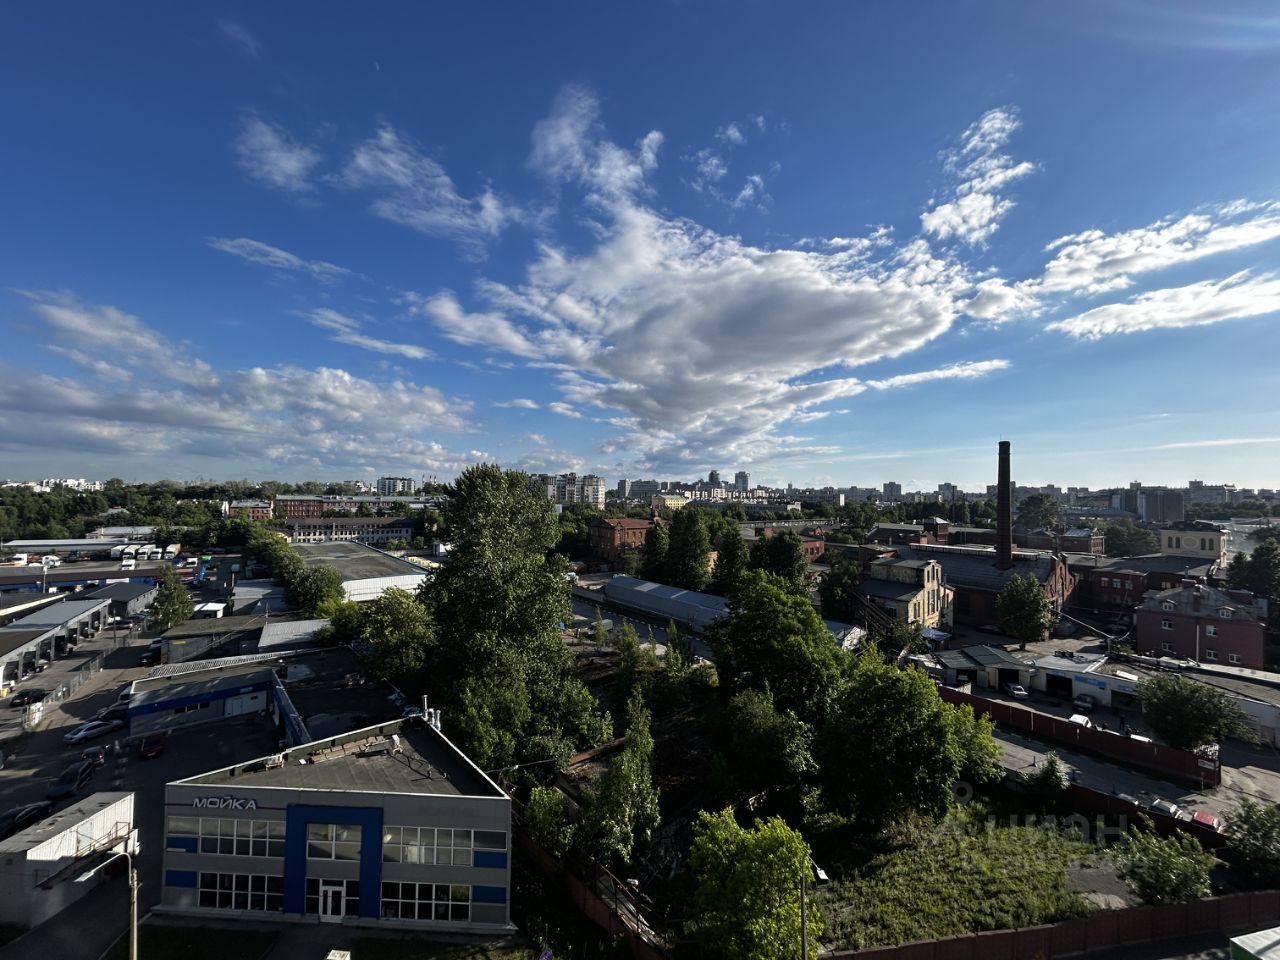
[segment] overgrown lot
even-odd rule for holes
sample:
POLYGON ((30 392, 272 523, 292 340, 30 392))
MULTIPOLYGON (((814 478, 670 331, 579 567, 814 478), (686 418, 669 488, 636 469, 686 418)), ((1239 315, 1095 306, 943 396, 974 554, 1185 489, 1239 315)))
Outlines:
MULTIPOLYGON (((885 847, 850 851, 850 870, 815 897, 825 918, 824 939, 837 949, 857 948, 1056 921, 1083 915, 1092 907, 1068 882, 1068 867, 1074 862, 1096 859, 1094 847, 1045 826, 988 826, 980 806, 954 811, 938 826, 910 826, 895 831, 885 847)), ((837 830, 815 840, 815 848, 825 848, 836 856, 833 845, 845 831, 837 830)))

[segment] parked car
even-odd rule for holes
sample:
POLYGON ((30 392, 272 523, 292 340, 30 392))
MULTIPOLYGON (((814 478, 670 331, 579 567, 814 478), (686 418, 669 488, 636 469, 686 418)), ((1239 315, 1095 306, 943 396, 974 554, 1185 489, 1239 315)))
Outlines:
POLYGON ((141 654, 138 661, 140 666, 148 667, 158 665, 160 658, 160 648, 150 647, 141 654))
POLYGON ((20 691, 11 698, 10 703, 10 707, 20 707, 43 701, 51 692, 41 688, 32 688, 20 691))
POLYGON ((96 766, 103 766, 106 761, 106 749, 101 746, 95 746, 84 749, 81 754, 81 760, 92 760, 96 766))
POLYGON ((1069 722, 1088 729, 1096 729, 1096 726, 1090 718, 1082 714, 1076 713, 1069 718, 1069 722))
POLYGON ((1166 815, 1181 821, 1190 821, 1194 818, 1191 813, 1173 802, 1157 798, 1150 801, 1147 805, 1148 810, 1166 815))
POLYGON ((84 787, 92 778, 96 771, 96 766, 93 760, 78 760, 64 770, 62 774, 51 784, 46 793, 46 799, 50 801, 56 801, 72 796, 84 787))
POLYGON ((1208 812, 1197 810, 1192 812, 1192 821, 1203 826, 1205 826, 1219 833, 1225 832, 1225 826, 1222 820, 1218 817, 1208 812))
POLYGON ((145 736, 140 743, 139 754, 141 758, 145 759, 157 756, 164 752, 165 747, 166 735, 160 732, 155 732, 145 736))
POLYGON ((1016 699, 1025 699, 1029 698, 1029 693, 1022 685, 1015 683, 1007 683, 1003 685, 1004 691, 1016 699))
POLYGON ((120 729, 124 724, 119 720, 94 720, 84 724, 64 735, 63 739, 66 744, 71 745, 78 744, 120 729))
POLYGON ((116 720, 123 721, 127 719, 128 713, 128 704, 122 703, 114 703, 98 711, 94 718, 96 720, 105 721, 116 720))
POLYGON ((1097 701, 1092 695, 1086 694, 1079 694, 1073 700, 1073 705, 1076 710, 1081 713, 1091 713, 1097 706, 1097 701))
POLYGON ((42 801, 14 808, 0 815, 0 839, 5 839, 19 832, 34 823, 38 822, 48 816, 52 809, 52 803, 48 801, 42 801))

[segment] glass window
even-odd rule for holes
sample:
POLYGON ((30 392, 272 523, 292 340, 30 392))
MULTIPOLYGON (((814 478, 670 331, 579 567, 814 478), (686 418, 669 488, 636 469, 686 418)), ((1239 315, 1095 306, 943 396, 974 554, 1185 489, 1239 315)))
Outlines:
POLYGON ((1235 653, 1231 653, 1229 656, 1229 662, 1233 664, 1237 664, 1241 662, 1241 659, 1239 655, 1235 653))
POLYGON ((503 850, 507 850, 507 833, 499 831, 478 831, 474 831, 474 844, 476 848, 503 850))
POLYGON ((199 818, 174 816, 167 819, 167 830, 170 835, 179 836, 198 836, 200 831, 199 818))

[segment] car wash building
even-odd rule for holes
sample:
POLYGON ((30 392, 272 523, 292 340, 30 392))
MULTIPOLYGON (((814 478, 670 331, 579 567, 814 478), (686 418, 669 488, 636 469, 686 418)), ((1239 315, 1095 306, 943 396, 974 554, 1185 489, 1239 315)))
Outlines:
POLYGON ((455 932, 510 932, 511 800, 434 726, 421 717, 409 717, 288 749, 278 754, 167 784, 162 912, 200 916, 249 918, 455 932))

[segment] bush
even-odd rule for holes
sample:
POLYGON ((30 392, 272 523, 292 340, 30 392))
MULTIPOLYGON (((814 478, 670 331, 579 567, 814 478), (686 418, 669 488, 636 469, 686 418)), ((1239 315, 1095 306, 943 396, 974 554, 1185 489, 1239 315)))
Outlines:
POLYGON ((1113 855, 1120 874, 1133 893, 1149 904, 1186 902, 1206 898, 1211 892, 1209 878, 1211 869, 1220 861, 1203 849, 1197 839, 1181 831, 1164 839, 1153 833, 1143 831, 1131 834, 1126 845, 1113 855))

